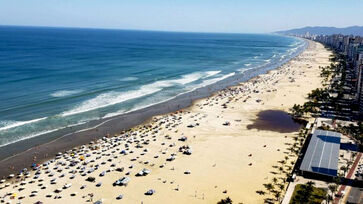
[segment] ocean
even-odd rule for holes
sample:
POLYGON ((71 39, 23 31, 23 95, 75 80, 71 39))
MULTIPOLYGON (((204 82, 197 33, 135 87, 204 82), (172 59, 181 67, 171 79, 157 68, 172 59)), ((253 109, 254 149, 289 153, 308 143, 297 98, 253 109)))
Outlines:
POLYGON ((272 34, 243 34, 197 33, 144 31, 64 28, 0 26, 0 147, 24 140, 78 126, 122 114, 165 101, 170 100, 181 94, 191 92, 203 87, 210 86, 221 81, 227 81, 233 77, 246 75, 249 70, 270 70, 275 68, 297 55, 306 46, 306 42, 300 39, 272 34))

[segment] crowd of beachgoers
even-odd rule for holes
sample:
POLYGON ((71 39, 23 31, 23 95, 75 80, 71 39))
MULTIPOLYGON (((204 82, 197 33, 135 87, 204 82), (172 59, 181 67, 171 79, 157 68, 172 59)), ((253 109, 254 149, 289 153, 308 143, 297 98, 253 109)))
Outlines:
POLYGON ((207 98, 196 100, 191 107, 168 114, 155 116, 148 121, 129 130, 114 135, 110 135, 65 152, 60 152, 51 160, 40 162, 35 158, 33 166, 25 168, 17 175, 12 174, 0 181, 0 202, 5 203, 65 203, 69 202, 82 203, 117 203, 121 200, 130 203, 206 203, 215 202, 229 195, 234 201, 246 203, 256 203, 263 202, 264 197, 256 195, 255 191, 263 188, 263 184, 272 178, 270 174, 273 165, 284 157, 291 141, 296 132, 278 132, 246 128, 255 120, 258 113, 265 110, 280 110, 287 111, 293 104, 305 101, 305 95, 311 90, 321 86, 321 79, 319 75, 319 67, 329 64, 329 52, 321 44, 310 42, 308 48, 301 54, 279 68, 235 86, 224 89, 207 98))

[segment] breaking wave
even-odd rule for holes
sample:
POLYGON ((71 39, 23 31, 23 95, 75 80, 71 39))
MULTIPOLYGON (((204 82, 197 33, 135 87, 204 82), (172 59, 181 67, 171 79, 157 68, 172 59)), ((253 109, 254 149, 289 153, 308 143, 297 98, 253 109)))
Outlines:
POLYGON ((60 90, 62 91, 57 91, 51 94, 49 94, 53 97, 64 97, 80 93, 81 92, 83 91, 81 90, 60 90))

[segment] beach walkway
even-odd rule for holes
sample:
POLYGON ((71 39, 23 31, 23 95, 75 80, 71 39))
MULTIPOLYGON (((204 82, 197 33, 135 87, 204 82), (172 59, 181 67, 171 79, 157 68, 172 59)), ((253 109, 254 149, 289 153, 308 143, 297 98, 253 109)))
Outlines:
POLYGON ((296 185, 300 183, 297 182, 291 182, 289 185, 284 197, 283 202, 282 200, 282 204, 289 204, 290 201, 296 185))
MULTIPOLYGON (((346 179, 351 179, 359 162, 361 158, 362 153, 359 153, 356 158, 346 177, 346 179)), ((346 185, 341 185, 341 186, 338 191, 337 195, 334 200, 334 204, 338 204, 340 200, 342 197, 342 192, 345 191, 346 187, 346 185)))

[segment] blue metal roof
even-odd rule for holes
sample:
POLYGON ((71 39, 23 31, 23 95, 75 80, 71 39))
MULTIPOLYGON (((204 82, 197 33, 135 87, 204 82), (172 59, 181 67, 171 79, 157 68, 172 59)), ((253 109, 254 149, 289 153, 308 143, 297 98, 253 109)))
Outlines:
POLYGON ((331 176, 337 176, 338 164, 341 135, 341 134, 337 132, 328 131, 320 130, 315 130, 313 134, 306 152, 300 167, 300 170, 331 176))

